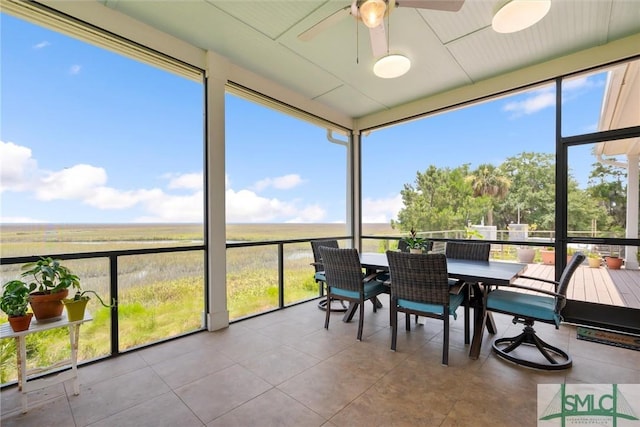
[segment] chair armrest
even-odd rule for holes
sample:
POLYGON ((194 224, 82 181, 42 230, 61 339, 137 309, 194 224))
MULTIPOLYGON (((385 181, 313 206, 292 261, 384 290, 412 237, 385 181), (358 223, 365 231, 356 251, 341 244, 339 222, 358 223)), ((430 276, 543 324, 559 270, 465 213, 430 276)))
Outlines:
POLYGON ((378 273, 373 273, 364 277, 363 281, 365 282, 365 283, 375 279, 378 275, 378 273))
POLYGON ((539 281, 552 284, 556 286, 556 287, 559 286, 559 282, 553 280, 545 279, 537 277, 530 276, 524 275, 518 275, 517 278, 520 278, 532 280, 539 281))
POLYGON ((500 287, 500 286, 508 288, 514 288, 532 291, 533 292, 540 293, 564 299, 567 297, 563 295, 552 291, 548 291, 543 289, 535 288, 527 286, 515 284, 510 284, 512 285, 493 285, 500 287))

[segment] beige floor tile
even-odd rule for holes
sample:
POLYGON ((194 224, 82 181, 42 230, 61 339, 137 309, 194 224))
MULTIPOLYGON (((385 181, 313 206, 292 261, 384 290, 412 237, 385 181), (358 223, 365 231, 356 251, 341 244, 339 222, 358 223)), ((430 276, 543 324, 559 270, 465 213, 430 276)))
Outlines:
POLYGON ((207 423, 241 405, 272 388, 271 385, 242 366, 234 365, 230 367, 209 375, 175 390, 180 399, 202 420, 207 423))
POLYGON ((243 427, 247 426, 276 427, 312 427, 325 425, 325 419, 308 408, 276 389, 272 389, 207 424, 207 427, 243 427))
POLYGON ((140 427, 144 426, 163 427, 199 427, 204 425, 173 392, 168 392, 147 401, 103 419, 91 425, 91 427, 140 427))
POLYGON ((278 385, 292 377, 321 362, 321 360, 317 358, 290 347, 286 346, 281 346, 272 351, 256 356, 241 363, 241 365, 248 369, 266 381, 273 385, 278 385))
POLYGON ((84 426, 130 408, 169 391, 169 388, 151 368, 147 367, 100 382, 82 388, 79 396, 68 396, 78 426, 84 426))
POLYGON ((231 366, 235 363, 232 360, 218 352, 207 349, 202 349, 185 353, 177 357, 154 364, 151 367, 168 386, 174 389, 199 379, 210 374, 231 366))
POLYGON ((278 386, 279 389, 325 418, 329 419, 374 384, 377 375, 373 373, 351 370, 326 362, 322 362, 278 386))
POLYGON ((14 411, 5 413, 4 404, 2 411, 3 413, 0 421, 0 425, 4 427, 33 427, 56 426, 75 426, 74 421, 73 414, 66 396, 59 395, 55 398, 40 402, 36 405, 30 406, 29 411, 23 415, 19 409, 14 411))

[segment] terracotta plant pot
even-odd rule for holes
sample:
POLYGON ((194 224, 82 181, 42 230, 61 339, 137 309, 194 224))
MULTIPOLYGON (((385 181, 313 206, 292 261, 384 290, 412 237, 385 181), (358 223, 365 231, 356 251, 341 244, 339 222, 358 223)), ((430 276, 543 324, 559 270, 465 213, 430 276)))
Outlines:
POLYGON ((620 269, 622 265, 623 259, 619 257, 606 256, 605 259, 606 264, 609 269, 620 269))
POLYGON ((555 251, 545 250, 540 250, 541 260, 542 258, 542 263, 548 265, 554 265, 555 263, 555 251))
POLYGON ((68 290, 66 289, 54 294, 32 293, 29 297, 29 301, 37 321, 48 321, 59 320, 62 316, 62 312, 64 307, 62 303, 62 299, 66 298, 68 294, 68 290))
POLYGON ((88 301, 87 299, 81 300, 65 299, 62 301, 67 311, 67 317, 69 321, 78 321, 84 318, 85 311, 88 301))
POLYGON ((9 323, 14 332, 18 332, 28 330, 34 313, 28 313, 23 316, 12 316, 8 317, 9 323))

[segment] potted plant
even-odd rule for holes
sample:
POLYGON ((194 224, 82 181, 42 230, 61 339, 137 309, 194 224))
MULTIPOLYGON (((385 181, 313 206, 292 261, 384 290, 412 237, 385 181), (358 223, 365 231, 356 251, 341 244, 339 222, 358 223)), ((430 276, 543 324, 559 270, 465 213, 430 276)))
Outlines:
POLYGON ((30 295, 29 301, 35 316, 38 321, 45 320, 56 320, 60 318, 62 313, 63 308, 62 299, 66 298, 69 292, 69 288, 80 289, 80 282, 79 277, 73 274, 68 267, 62 265, 59 260, 55 260, 50 257, 41 257, 38 261, 24 264, 22 267, 23 272, 21 277, 30 279, 29 286, 30 295))
POLYGON ((555 248, 553 247, 547 247, 545 248, 540 250, 540 254, 542 259, 542 263, 548 265, 554 265, 555 263, 555 248))
POLYGON ((78 289, 73 297, 74 298, 66 298, 62 300, 62 302, 66 308, 67 312, 67 316, 70 321, 78 321, 83 319, 84 317, 86 306, 90 299, 89 294, 94 294, 102 306, 109 308, 113 306, 105 303, 99 295, 94 290, 82 290, 78 289))
POLYGON ((610 255, 605 257, 605 262, 607 266, 607 268, 616 270, 621 268, 623 261, 623 259, 619 256, 619 252, 617 252, 612 249, 610 255))
POLYGON ((3 284, 3 292, 0 298, 0 309, 7 314, 10 325, 14 332, 19 332, 29 329, 30 323, 34 313, 27 312, 29 301, 29 286, 24 282, 20 280, 13 280, 3 284))
POLYGON ((519 262, 528 264, 533 263, 534 257, 535 259, 536 250, 533 248, 525 246, 521 246, 516 249, 517 251, 517 257, 519 262))
POLYGON ((598 268, 601 266, 602 260, 601 256, 598 253, 594 252, 589 252, 588 255, 588 263, 589 267, 594 268, 598 268))
POLYGON ((411 253, 422 253, 425 248, 426 248, 428 243, 428 239, 422 237, 418 237, 415 229, 411 227, 410 233, 408 237, 403 238, 403 240, 407 245, 411 253))

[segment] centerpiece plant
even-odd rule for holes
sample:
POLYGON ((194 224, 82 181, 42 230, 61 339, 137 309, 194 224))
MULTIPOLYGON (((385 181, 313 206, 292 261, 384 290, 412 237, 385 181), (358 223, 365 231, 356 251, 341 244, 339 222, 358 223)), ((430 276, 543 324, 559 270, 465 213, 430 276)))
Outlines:
POLYGON ((428 243, 428 239, 418 236, 416 230, 413 228, 411 228, 408 237, 403 238, 404 243, 405 242, 412 253, 420 253, 427 248, 428 243))

